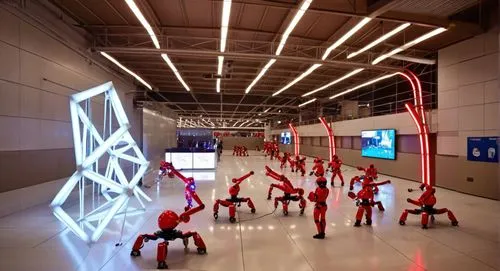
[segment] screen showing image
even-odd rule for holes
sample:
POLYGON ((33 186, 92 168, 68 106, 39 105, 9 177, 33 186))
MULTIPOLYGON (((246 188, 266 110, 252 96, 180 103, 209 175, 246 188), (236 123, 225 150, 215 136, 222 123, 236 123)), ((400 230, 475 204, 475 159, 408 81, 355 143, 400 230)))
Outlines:
POLYGON ((281 135, 281 141, 280 139, 281 144, 291 144, 291 133, 289 132, 282 132, 281 135))
POLYGON ((395 129, 387 129, 389 130, 384 130, 362 131, 361 137, 362 156, 366 157, 370 157, 395 160, 395 139, 395 129))

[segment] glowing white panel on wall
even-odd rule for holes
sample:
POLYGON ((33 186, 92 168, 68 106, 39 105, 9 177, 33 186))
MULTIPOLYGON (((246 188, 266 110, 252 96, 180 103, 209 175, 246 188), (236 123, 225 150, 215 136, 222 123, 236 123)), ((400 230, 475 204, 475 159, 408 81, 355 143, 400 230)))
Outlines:
POLYGON ((193 153, 193 168, 196 169, 210 169, 215 168, 215 152, 210 152, 208 153, 193 153))
POLYGON ((189 153, 175 153, 175 152, 171 154, 171 157, 173 166, 177 169, 192 169, 193 167, 193 157, 192 153, 188 152, 189 153))

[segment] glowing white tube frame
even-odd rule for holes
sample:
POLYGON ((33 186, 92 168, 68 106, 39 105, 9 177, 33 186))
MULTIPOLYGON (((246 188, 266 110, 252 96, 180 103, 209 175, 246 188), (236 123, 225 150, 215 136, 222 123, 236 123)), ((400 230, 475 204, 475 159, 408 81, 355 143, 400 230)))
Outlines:
POLYGON ((174 64, 173 64, 168 56, 168 55, 163 53, 161 56, 170 68, 180 82, 187 91, 190 91, 190 89, 181 76, 179 72, 176 68, 174 64))
POLYGON ((134 0, 125 0, 125 1, 134 14, 146 30, 150 36, 156 49, 160 49, 160 46, 157 38, 151 26, 135 3, 134 0))
POLYGON ((321 60, 325 60, 329 55, 332 51, 342 44, 348 39, 352 36, 364 26, 371 21, 371 18, 365 17, 345 34, 329 47, 327 49, 323 55, 321 60))
POLYGON ((384 80, 399 74, 397 73, 391 73, 393 74, 389 74, 376 78, 364 83, 354 87, 342 92, 336 94, 328 98, 331 100, 356 90, 363 87, 370 85, 379 81, 384 80))
POLYGON ((299 108, 311 103, 315 102, 317 99, 318 98, 314 98, 312 99, 307 101, 303 103, 298 105, 299 108))
POLYGON ((309 75, 310 74, 315 70, 321 66, 323 65, 321 64, 313 64, 311 67, 299 76, 284 87, 271 95, 274 96, 278 95, 286 90, 309 75))
POLYGON ((117 66, 126 72, 131 75, 137 80, 149 89, 152 90, 152 88, 150 84, 148 83, 135 73, 130 70, 126 67, 124 66, 118 61, 107 53, 101 51, 100 54, 109 60, 117 66))
POLYGON ((314 90, 309 92, 302 95, 302 97, 306 97, 310 95, 318 92, 334 85, 356 74, 364 70, 363 68, 359 68, 361 69, 357 69, 339 78, 329 83, 314 90))

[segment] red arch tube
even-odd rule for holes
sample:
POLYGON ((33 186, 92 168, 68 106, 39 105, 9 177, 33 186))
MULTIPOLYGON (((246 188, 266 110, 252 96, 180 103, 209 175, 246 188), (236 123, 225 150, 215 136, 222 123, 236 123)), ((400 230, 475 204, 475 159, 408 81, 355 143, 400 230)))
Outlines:
POLYGON ((333 161, 333 157, 336 153, 336 149, 335 145, 334 136, 333 132, 331 128, 326 121, 324 117, 319 117, 319 119, 322 124, 327 132, 329 143, 329 161, 331 162, 333 161))
POLYGON ((294 146, 295 156, 299 156, 300 154, 300 146, 299 137, 296 129, 291 122, 290 124, 289 122, 289 127, 293 135, 294 139, 294 146))

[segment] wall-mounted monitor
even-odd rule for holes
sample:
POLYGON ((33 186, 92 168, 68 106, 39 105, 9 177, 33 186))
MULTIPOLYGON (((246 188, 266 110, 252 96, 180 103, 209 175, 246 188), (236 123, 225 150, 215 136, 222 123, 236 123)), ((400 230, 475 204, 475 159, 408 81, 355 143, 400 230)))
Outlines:
POLYGON ((393 129, 382 129, 378 130, 362 131, 361 136, 361 141, 362 156, 369 157, 394 160, 396 157, 395 140, 396 142, 396 131, 393 129))
POLYGON ((281 134, 280 143, 283 144, 291 144, 291 133, 289 132, 282 132, 281 134))

